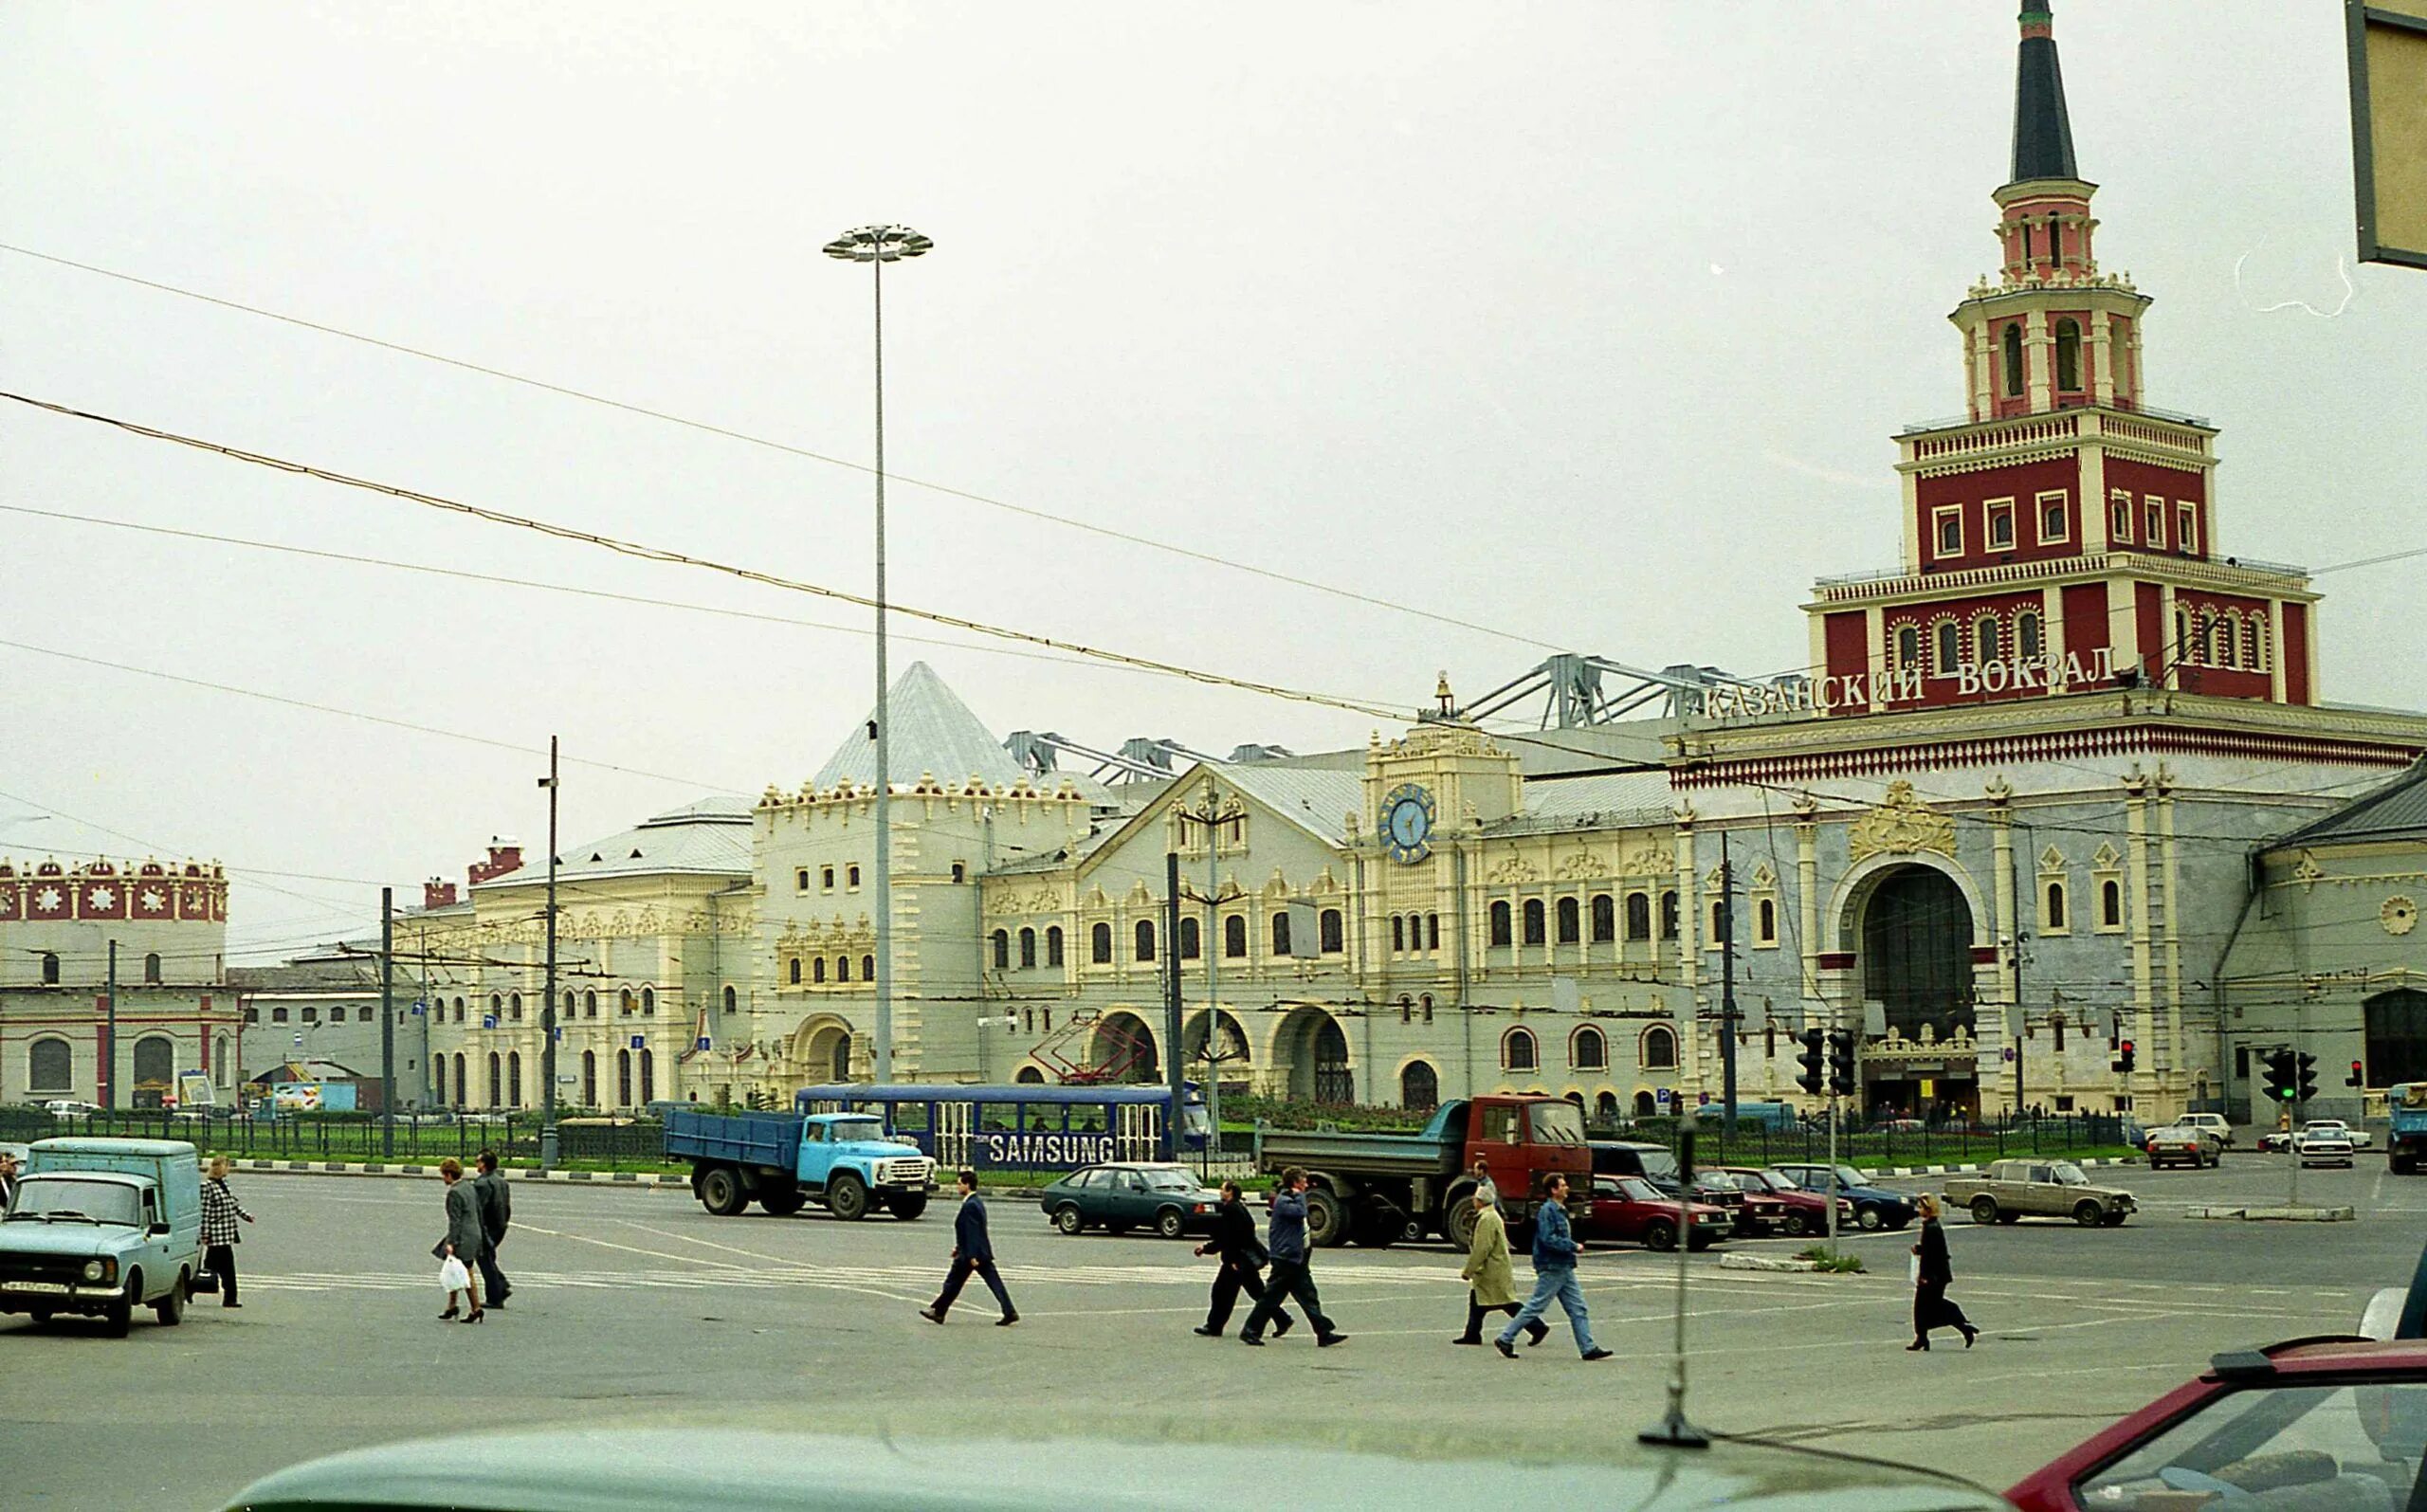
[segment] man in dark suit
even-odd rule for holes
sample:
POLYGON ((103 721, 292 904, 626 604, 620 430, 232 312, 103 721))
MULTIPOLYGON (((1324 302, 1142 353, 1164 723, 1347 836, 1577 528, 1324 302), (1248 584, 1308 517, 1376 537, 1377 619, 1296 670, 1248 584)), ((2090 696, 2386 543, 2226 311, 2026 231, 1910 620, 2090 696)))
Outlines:
POLYGON ((962 1202, 955 1220, 955 1247, 946 1281, 936 1302, 920 1315, 940 1325, 945 1322, 947 1313, 974 1269, 984 1280, 1003 1310, 997 1326, 1011 1326, 1020 1320, 997 1271, 988 1231, 986 1206, 976 1194, 976 1172, 964 1169, 958 1174, 957 1186, 962 1202))
MULTIPOLYGON (((1260 1304, 1266 1292, 1260 1270, 1270 1257, 1257 1236, 1254 1219, 1245 1207, 1236 1181, 1222 1181, 1214 1230, 1209 1241, 1195 1250, 1196 1255, 1218 1254, 1221 1265, 1213 1285, 1206 1323, 1193 1330, 1201 1337, 1222 1338, 1241 1291, 1260 1304)), ((1285 1336, 1293 1322, 1287 1312, 1276 1309, 1275 1337, 1285 1336)))
POLYGON ((0 1211, 5 1211, 12 1197, 18 1178, 18 1160, 13 1153, 0 1152, 0 1211))
POLYGON ((480 1174, 472 1182, 484 1241, 477 1258, 487 1307, 502 1307, 512 1289, 498 1264, 497 1253, 510 1225, 510 1193, 494 1151, 483 1150, 477 1159, 480 1174))

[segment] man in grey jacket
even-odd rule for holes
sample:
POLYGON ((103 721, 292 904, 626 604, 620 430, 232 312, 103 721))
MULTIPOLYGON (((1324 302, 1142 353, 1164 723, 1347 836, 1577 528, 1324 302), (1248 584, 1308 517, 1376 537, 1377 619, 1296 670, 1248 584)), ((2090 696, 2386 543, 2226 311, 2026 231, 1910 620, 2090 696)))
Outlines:
POLYGON ((476 1158, 480 1175, 472 1180, 484 1238, 477 1261, 487 1307, 503 1307, 512 1289, 497 1262, 498 1249, 511 1224, 511 1201, 507 1179, 502 1174, 495 1152, 484 1148, 476 1158))
POLYGON ((1318 1347, 1329 1347, 1346 1339, 1323 1312, 1310 1274, 1306 1227, 1308 1177, 1303 1169, 1292 1167, 1284 1172, 1281 1188, 1272 1198, 1268 1234, 1270 1267, 1265 1282, 1266 1291, 1242 1329, 1241 1342, 1261 1347, 1263 1329, 1278 1316, 1286 1301, 1295 1299, 1315 1329, 1318 1347))

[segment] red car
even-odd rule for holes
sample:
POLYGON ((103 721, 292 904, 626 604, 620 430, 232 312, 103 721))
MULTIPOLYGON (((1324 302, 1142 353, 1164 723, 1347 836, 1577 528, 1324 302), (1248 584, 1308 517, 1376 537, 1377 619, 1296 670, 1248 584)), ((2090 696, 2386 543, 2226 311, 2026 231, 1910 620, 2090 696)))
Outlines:
MULTIPOLYGON (((1672 1250, 1677 1241, 1679 1204, 1638 1176, 1596 1176, 1589 1210, 1578 1228, 1584 1239, 1639 1242, 1653 1250, 1672 1250)), ((1688 1237, 1688 1248, 1699 1250, 1729 1234, 1731 1218, 1722 1207, 1693 1202, 1688 1210, 1693 1229, 1688 1237)))
MULTIPOLYGON (((1806 1192, 1780 1174, 1751 1168, 1719 1168, 1733 1180, 1745 1196, 1740 1223, 1749 1232, 1782 1232, 1792 1237, 1826 1233, 1828 1227, 1828 1199, 1826 1193, 1806 1192)), ((1851 1229, 1855 1223, 1854 1204, 1849 1199, 1839 1198, 1840 1228, 1851 1229)))
POLYGON ((2005 1496, 2024 1512, 2091 1512, 2141 1508, 2345 1508, 2390 1512, 2418 1504, 2419 1462, 2427 1456, 2427 1339, 2377 1341, 2331 1337, 2290 1341, 2261 1350, 2218 1355, 2208 1372, 2094 1436, 2010 1488, 2005 1496))

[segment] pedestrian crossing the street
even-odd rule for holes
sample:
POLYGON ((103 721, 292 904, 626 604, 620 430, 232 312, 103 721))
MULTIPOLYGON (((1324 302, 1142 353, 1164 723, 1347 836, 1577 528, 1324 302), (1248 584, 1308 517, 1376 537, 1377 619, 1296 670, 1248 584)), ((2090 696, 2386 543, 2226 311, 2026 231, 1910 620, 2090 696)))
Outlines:
MULTIPOLYGON (((772 1290, 794 1286, 923 1295, 933 1291, 941 1270, 935 1265, 863 1266, 786 1265, 751 1266, 705 1263, 681 1267, 579 1270, 509 1269, 515 1288, 550 1289, 772 1290)), ((1212 1266, 1002 1266, 1001 1275, 1011 1286, 1124 1287, 1141 1285, 1202 1289, 1211 1282, 1212 1266)), ((245 1288, 305 1293, 327 1292, 431 1290, 437 1276, 431 1273, 291 1272, 245 1276, 245 1288)), ((1326 1279, 1326 1284, 1394 1286, 1440 1285, 1446 1278, 1425 1270, 1363 1270, 1326 1279)))

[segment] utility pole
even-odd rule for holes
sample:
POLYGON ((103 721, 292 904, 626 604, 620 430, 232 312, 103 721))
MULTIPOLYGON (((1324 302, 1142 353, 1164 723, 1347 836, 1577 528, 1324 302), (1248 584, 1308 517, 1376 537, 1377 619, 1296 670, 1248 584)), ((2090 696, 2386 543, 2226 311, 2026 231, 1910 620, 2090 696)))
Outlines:
POLYGON ((381 899, 380 996, 381 1046, 381 1148, 383 1159, 392 1158, 395 1107, 392 933, 393 916, 392 887, 383 886, 381 899))
POLYGON ((118 1064, 116 1046, 118 997, 117 987, 118 941, 113 938, 108 940, 105 989, 105 1024, 103 1041, 102 1079, 103 1107, 112 1114, 119 1110, 118 1064))
POLYGON ((1218 934, 1218 808, 1216 784, 1209 774, 1205 786, 1204 831, 1207 843, 1207 925, 1202 944, 1205 958, 1208 988, 1206 1057, 1208 1068, 1206 1080, 1210 1150, 1218 1155, 1218 1081, 1222 1072, 1217 956, 1214 935, 1218 934))
POLYGON ((2014 1120, 2019 1123, 2026 1110, 2024 1053, 2028 1014, 2023 974, 2029 961, 2028 945, 2031 937, 2028 932, 2018 931, 2014 939, 2011 959, 2014 985, 2012 993, 2014 1012, 2008 1043, 2014 1059, 2014 1120))
POLYGON ((549 775, 539 783, 548 792, 549 814, 547 834, 548 863, 545 906, 545 946, 541 1020, 543 1040, 540 1056, 543 1101, 541 1141, 541 1169, 552 1168, 557 1153, 557 1074, 556 1058, 557 993, 558 737, 551 736, 549 775))
POLYGON ((1717 909, 1723 969, 1722 1006, 1723 1135, 1732 1141, 1737 1130, 1738 1076, 1736 1026, 1739 1015, 1735 993, 1735 945, 1733 934, 1733 881, 1727 831, 1722 830, 1721 895, 1717 909))
POLYGON ((1166 851, 1166 899, 1164 912, 1164 982, 1167 1052, 1165 1069, 1171 1099, 1168 1120, 1175 1158, 1178 1157, 1185 1093, 1185 1060, 1182 1048, 1182 1005, 1179 953, 1177 943, 1180 914, 1179 858, 1177 851, 1166 851))

